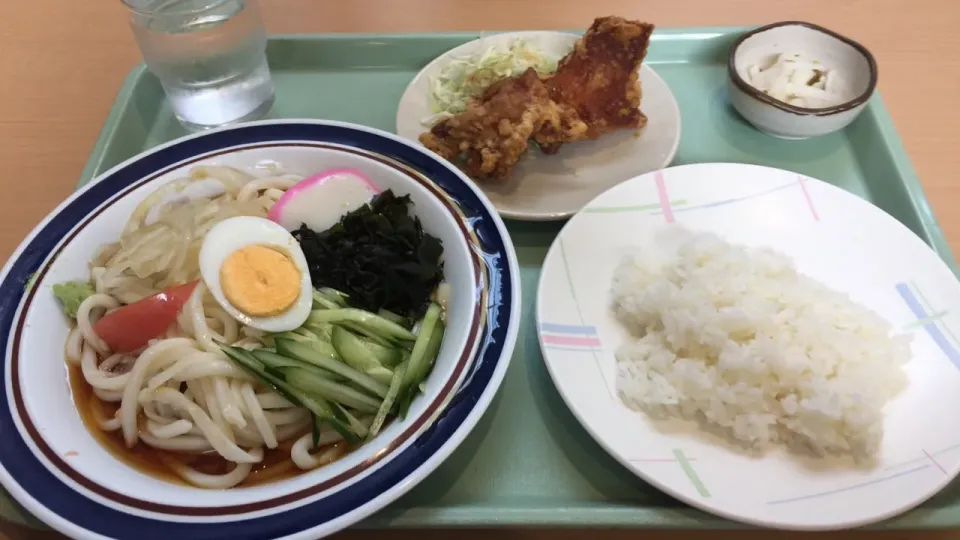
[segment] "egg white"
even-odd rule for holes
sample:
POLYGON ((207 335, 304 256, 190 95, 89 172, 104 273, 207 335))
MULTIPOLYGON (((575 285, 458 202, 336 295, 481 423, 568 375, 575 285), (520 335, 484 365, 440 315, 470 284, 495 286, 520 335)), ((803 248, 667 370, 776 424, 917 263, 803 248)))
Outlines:
POLYGON ((212 227, 205 237, 199 255, 199 263, 202 279, 216 300, 225 311, 244 325, 268 332, 279 332, 292 330, 301 326, 310 314, 312 306, 312 285, 307 262, 298 242, 285 228, 274 222, 263 218, 247 216, 240 216, 224 220, 212 227), (271 247, 289 256, 300 273, 301 279, 299 296, 294 304, 284 312, 277 315, 265 317, 253 317, 245 314, 231 304, 224 293, 220 279, 220 270, 227 257, 235 251, 251 245, 261 245, 271 247))

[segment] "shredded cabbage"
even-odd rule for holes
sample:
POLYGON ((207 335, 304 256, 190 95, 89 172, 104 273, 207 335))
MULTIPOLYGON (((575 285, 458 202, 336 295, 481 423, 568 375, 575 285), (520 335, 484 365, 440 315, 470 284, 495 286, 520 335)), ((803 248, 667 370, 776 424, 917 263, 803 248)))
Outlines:
POLYGON ((440 71, 439 75, 430 79, 429 105, 433 114, 422 122, 429 127, 444 119, 465 111, 470 100, 481 95, 486 88, 497 81, 522 74, 529 68, 533 68, 541 75, 553 73, 557 68, 557 60, 531 47, 522 40, 516 40, 504 51, 492 46, 479 56, 455 58, 440 71))

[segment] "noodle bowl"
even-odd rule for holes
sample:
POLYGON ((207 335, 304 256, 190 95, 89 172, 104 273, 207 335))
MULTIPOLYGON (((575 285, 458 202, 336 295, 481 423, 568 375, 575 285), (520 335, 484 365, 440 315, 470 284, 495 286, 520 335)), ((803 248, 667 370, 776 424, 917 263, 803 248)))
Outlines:
MULTIPOLYGON (((0 482, 30 510, 71 537, 184 536, 325 536, 383 507, 430 474, 464 439, 496 392, 508 365, 519 319, 518 270, 506 230, 487 200, 464 177, 422 149, 365 127, 305 121, 276 121, 268 126, 307 126, 291 129, 246 125, 175 141, 120 164, 68 198, 27 237, 3 271, 7 409, 1 422, 7 436, 0 452, 0 482), (375 202, 387 200, 396 215, 411 219, 419 230, 442 242, 440 283, 425 284, 422 308, 362 304, 356 287, 318 272, 313 248, 295 233, 300 209, 330 220, 347 210, 311 202, 330 193, 329 186, 303 193, 313 179, 336 170, 355 171, 376 183, 366 216, 386 215, 375 202), (331 329, 319 344, 334 345, 334 330, 347 331, 366 345, 380 343, 381 365, 392 378, 379 371, 372 386, 334 376, 326 379, 354 392, 337 397, 300 387, 290 368, 284 382, 299 394, 260 376, 235 358, 293 354, 281 341, 318 325, 331 329), (306 282, 307 321, 273 326, 263 321, 290 316, 223 300, 229 288, 225 262, 244 248, 235 239, 266 248, 276 244, 249 234, 229 234, 240 221, 275 230, 292 239, 288 253, 308 258, 307 273, 296 263, 301 303, 306 282), (416 374, 378 430, 371 429, 388 401, 375 387, 390 386, 429 327, 423 320, 439 305, 443 330, 441 347, 423 375, 416 374), (223 210, 239 198, 239 188, 212 194, 202 165, 222 165, 243 184, 286 176, 270 162, 303 179, 295 187, 251 190, 260 209, 223 210), (208 226, 206 238, 191 242, 184 221, 169 215, 201 200, 220 205, 227 218, 208 226), (200 250, 199 264, 141 244, 145 256, 135 255, 137 229, 160 236, 158 222, 175 231, 164 240, 200 250), (346 436, 301 398, 319 395, 351 416, 346 436), (204 432, 211 424, 245 454, 261 460, 246 466, 224 458, 204 432), (127 447, 121 409, 128 386, 136 390, 135 445, 127 447), (269 448, 246 401, 245 382, 275 434, 277 447, 269 448), (171 270, 134 269, 139 260, 164 260, 185 269, 178 279, 164 274, 171 270), (160 314, 122 345, 113 331, 140 324, 144 312, 160 314), (402 317, 400 332, 384 333, 382 308, 402 317), (185 180, 188 198, 165 190, 167 185, 185 180), (166 295, 169 300, 156 310, 135 311, 166 295), (219 404, 217 378, 227 383, 228 397, 219 404), (220 247, 219 263, 210 264, 210 246, 220 247), (195 405, 211 422, 194 421, 195 405), (205 332, 220 351, 205 348, 205 332), (133 371, 154 350, 149 365, 133 371), (337 304, 334 292, 350 294, 337 304), (151 347, 170 340, 171 349, 151 347), (195 317, 207 326, 198 332, 195 317)), ((304 222, 319 237, 338 221, 304 222)), ((348 369, 348 355, 335 347, 339 368, 348 369)), ((390 264, 385 257, 361 268, 390 264)))
MULTIPOLYGON (((125 226, 119 241, 104 247, 91 261, 90 278, 96 292, 79 304, 76 327, 68 334, 65 356, 100 401, 115 405, 113 417, 97 419, 95 429, 118 434, 129 449, 140 443, 161 451, 215 454, 233 466, 221 474, 204 473, 174 458, 164 460, 177 476, 198 487, 224 489, 240 484, 264 458, 264 451, 275 450, 285 441, 295 439, 288 456, 299 469, 310 469, 340 457, 347 446, 341 444, 315 455, 310 431, 310 412, 294 405, 271 388, 265 387, 227 358, 217 343, 253 348, 265 346, 261 331, 242 325, 218 305, 202 282, 195 288, 174 325, 145 348, 130 354, 111 354, 106 344, 93 330, 94 323, 106 313, 159 292, 172 285, 197 280, 200 276, 198 253, 206 233, 219 222, 235 216, 265 217, 269 208, 302 177, 286 174, 257 178, 230 167, 196 167, 188 177, 163 186, 140 203, 125 226), (190 192, 192 196, 177 196, 178 192, 190 192)), ((342 440, 334 431, 323 432, 318 443, 323 446, 342 440)))
MULTIPOLYGON (((25 311, 26 334, 14 357, 19 359, 26 414, 37 429, 36 445, 66 474, 149 505, 217 507, 221 503, 247 505, 362 480, 364 470, 378 469, 432 425, 471 370, 471 363, 483 340, 485 281, 471 227, 450 200, 436 195, 436 186, 427 179, 366 157, 331 148, 247 148, 221 155, 216 166, 199 161, 145 179, 93 207, 36 275, 35 296, 25 311), (421 306, 381 313, 354 300, 329 296, 356 290, 314 273, 315 254, 310 250, 310 266, 297 265, 297 310, 306 294, 305 321, 290 316, 294 308, 276 315, 251 316, 226 297, 225 262, 248 245, 280 245, 243 225, 276 232, 290 254, 306 257, 310 247, 270 216, 284 199, 317 216, 343 216, 344 208, 310 202, 324 197, 343 202, 329 186, 303 195, 314 179, 341 169, 375 179, 379 192, 356 208, 376 217, 378 200, 390 205, 394 216, 404 215, 441 243, 441 272, 438 284, 423 287, 428 295, 421 306), (373 348, 379 367, 357 366, 334 338, 334 333, 373 348), (437 314, 439 348, 414 349, 427 333, 427 312, 437 314), (292 346, 297 344, 334 351, 327 359, 302 359, 292 346), (240 356, 262 362, 272 354, 284 362, 268 373, 251 369, 240 356), (61 378, 66 364, 70 392, 48 392, 51 382, 61 378), (415 352, 427 361, 406 373, 415 352), (79 284, 76 296, 64 295, 64 286, 79 284), (276 158, 284 161, 283 169, 261 165, 276 158), (361 322, 333 318, 359 314, 361 322), (66 362, 30 361, 65 356, 66 362), (319 341, 296 341, 312 332, 319 341), (52 341, 40 328, 55 328, 52 341), (211 246, 220 252, 211 265, 211 246)), ((362 275, 362 268, 346 272, 352 276, 362 275)))

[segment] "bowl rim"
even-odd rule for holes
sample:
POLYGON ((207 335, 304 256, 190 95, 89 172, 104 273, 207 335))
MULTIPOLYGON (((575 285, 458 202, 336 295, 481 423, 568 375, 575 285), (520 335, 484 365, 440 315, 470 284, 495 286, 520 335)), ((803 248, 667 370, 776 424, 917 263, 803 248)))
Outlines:
MULTIPOLYGON (((175 534, 190 529, 196 538, 218 538, 241 529, 244 535, 282 535, 302 539, 330 534, 359 521, 403 495, 433 471, 460 445, 488 408, 503 381, 517 339, 520 317, 520 268, 505 224, 477 187, 447 162, 390 133, 379 129, 338 121, 295 118, 252 122, 189 135, 162 144, 134 156, 69 196, 31 231, 0 270, 0 286, 16 292, 0 301, 0 326, 17 314, 30 271, 45 261, 48 255, 29 250, 33 242, 54 223, 54 218, 83 197, 98 197, 115 185, 97 180, 125 171, 148 156, 172 158, 203 142, 217 147, 230 141, 246 142, 317 140, 375 151, 429 177, 461 208, 462 218, 470 224, 476 239, 486 248, 481 256, 488 271, 489 286, 497 301, 486 304, 488 325, 474 362, 459 385, 456 395, 443 406, 444 421, 433 420, 433 427, 418 438, 414 454, 409 446, 395 459, 386 461, 381 469, 340 490, 331 502, 313 500, 302 506, 284 508, 279 512, 244 516, 240 522, 232 519, 196 520, 179 517, 168 521, 149 513, 124 511, 55 476, 23 439, 19 428, 11 429, 15 439, 1 446, 0 481, 17 501, 49 525, 70 536, 81 538, 107 538, 102 531, 126 530, 148 523, 152 536, 163 530, 175 534), (116 519, 108 526, 99 526, 105 513, 116 519), (15 474, 9 465, 24 465, 15 474), (41 474, 39 478, 27 474, 34 469, 41 474), (375 150, 364 146, 376 141, 375 150), (51 486, 56 489, 34 489, 51 486)), ((15 425, 10 407, 0 407, 0 424, 15 425)), ((6 384, 0 385, 0 398, 8 404, 6 384)))
POLYGON ((789 113, 804 116, 827 116, 851 110, 867 102, 872 96, 876 89, 878 82, 878 69, 876 60, 872 53, 863 45, 852 39, 813 23, 802 21, 791 20, 768 24, 753 29, 742 34, 734 41, 729 50, 728 57, 728 77, 740 90, 757 100, 789 113), (800 107, 783 102, 768 95, 749 84, 741 77, 736 68, 736 55, 741 45, 751 37, 767 31, 784 26, 801 26, 825 34, 849 45, 859 52, 868 62, 870 77, 866 90, 858 96, 845 102, 828 107, 820 108, 800 107))
MULTIPOLYGON (((426 175, 408 168, 388 157, 359 148, 349 148, 318 141, 270 141, 235 146, 197 155, 158 170, 131 183, 103 202, 92 212, 82 217, 34 273, 36 285, 25 292, 23 306, 11 330, 12 342, 8 362, 11 369, 10 388, 20 421, 34 445, 49 462, 68 478, 93 493, 110 501, 157 514, 202 517, 237 515, 273 510, 287 504, 302 504, 308 498, 328 494, 383 466, 384 460, 392 459, 410 440, 414 440, 427 429, 449 400, 456 395, 460 383, 476 356, 484 329, 483 313, 488 294, 482 259, 476 252, 482 247, 471 243, 472 231, 467 223, 460 219, 456 203, 444 196, 442 190, 426 175), (350 453, 365 447, 373 453, 355 465, 327 478, 319 478, 299 489, 264 495, 261 499, 244 502, 197 504, 184 504, 156 501, 145 495, 137 496, 126 493, 98 476, 87 474, 68 463, 44 434, 41 423, 26 404, 27 390, 21 379, 25 364, 23 352, 28 333, 37 334, 36 330, 29 331, 32 306, 42 285, 65 251, 85 229, 123 200, 138 198, 137 192, 146 189, 156 190, 174 181, 170 177, 227 156, 247 152, 291 148, 330 151, 340 154, 350 154, 392 169, 404 183, 421 186, 454 222, 459 244, 465 247, 471 287, 476 291, 466 326, 468 330, 462 344, 450 349, 448 356, 454 359, 450 376, 437 386, 436 395, 431 395, 426 408, 418 415, 411 414, 399 423, 403 428, 395 437, 385 438, 376 445, 361 444, 350 453)), ((192 490, 193 486, 183 486, 146 473, 114 453, 99 440, 94 441, 123 466, 136 470, 157 481, 192 490)), ((452 252, 445 249, 444 256, 452 252)))

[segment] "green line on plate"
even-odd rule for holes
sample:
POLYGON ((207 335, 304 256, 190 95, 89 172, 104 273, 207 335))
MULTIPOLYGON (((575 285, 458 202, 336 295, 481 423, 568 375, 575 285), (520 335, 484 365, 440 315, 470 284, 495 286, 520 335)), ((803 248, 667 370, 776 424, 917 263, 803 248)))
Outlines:
MULTIPOLYGON (((934 312, 932 305, 922 292, 915 282, 911 281, 908 283, 913 289, 915 291, 918 298, 924 308, 925 312, 930 313, 934 312)), ((960 342, 946 323, 943 324, 941 324, 942 329, 949 335, 955 345, 960 346, 960 342)))
POLYGON ((571 273, 566 254, 565 246, 562 239, 558 240, 560 253, 568 286, 572 297, 573 297, 575 307, 581 324, 585 324, 585 321, 583 317, 577 297, 571 273))
MULTIPOLYGON (((565 247, 562 239, 557 239, 561 259, 569 288, 581 325, 586 325, 586 324, 576 293, 572 276, 568 262, 565 247)), ((614 396, 605 376, 598 357, 595 351, 591 350, 590 352, 604 385, 612 400, 614 396)))
POLYGON ((925 318, 914 322, 909 324, 904 327, 905 330, 912 330, 923 327, 928 324, 936 322, 948 314, 948 311, 941 311, 925 318))
POLYGON ((909 284, 913 289, 916 293, 925 311, 929 313, 934 311, 932 306, 930 303, 916 284, 916 283, 910 280, 909 284))
MULTIPOLYGON (((584 209, 584 213, 596 213, 600 214, 617 213, 638 212, 654 210, 659 210, 662 206, 658 203, 654 204, 625 206, 599 207, 589 207, 584 209)), ((671 207, 683 206, 686 204, 686 200, 670 201, 671 207)))
POLYGON ((673 449, 673 453, 677 461, 701 497, 707 498, 711 497, 708 491, 691 464, 684 454, 681 449, 673 449))

